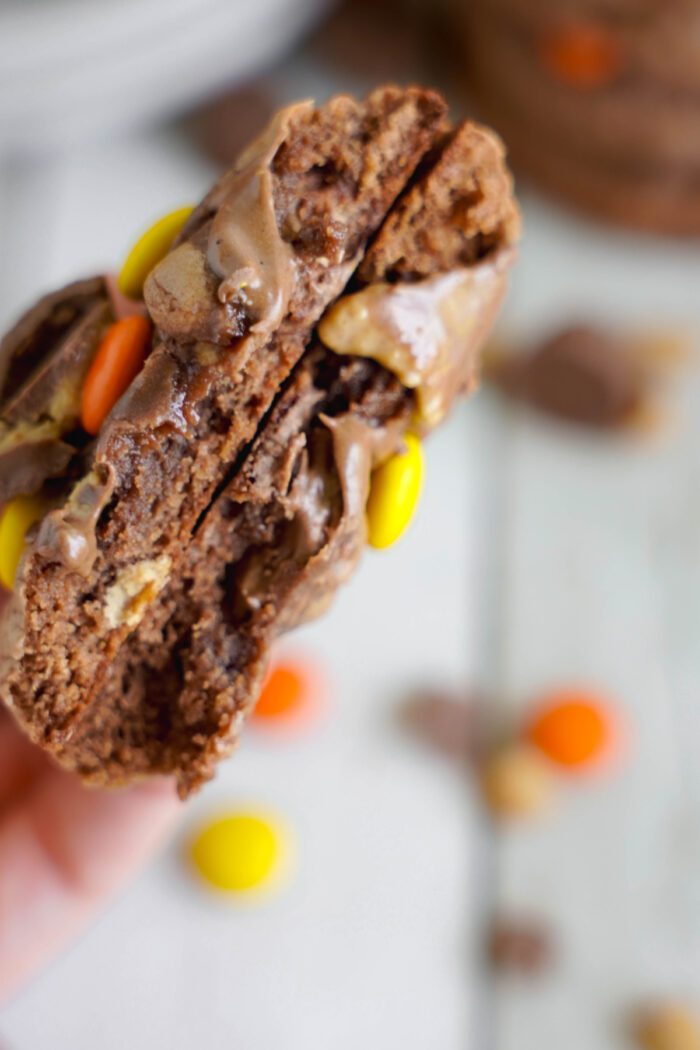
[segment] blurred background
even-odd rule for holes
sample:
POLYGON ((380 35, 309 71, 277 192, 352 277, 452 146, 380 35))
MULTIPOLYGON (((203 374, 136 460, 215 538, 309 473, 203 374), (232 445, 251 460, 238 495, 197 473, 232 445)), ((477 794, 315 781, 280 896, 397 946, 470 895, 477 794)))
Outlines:
POLYGON ((511 292, 488 354, 482 391, 428 442, 425 493, 417 518, 401 544, 386 554, 370 553, 327 617, 285 641, 277 656, 314 669, 323 703, 296 732, 250 726, 235 757, 185 810, 182 827, 164 854, 77 944, 11 1003, 0 1018, 2 1050, 144 1050, 152 1046, 303 1050, 376 1046, 406 1050, 609 1050, 630 1046, 690 1050, 700 1045, 693 1019, 700 1008, 700 301, 700 2, 690 0, 357 0, 339 7, 328 0, 4 0, 0 15, 0 323, 5 328, 37 295, 78 276, 117 268, 136 235, 157 216, 198 197, 280 102, 397 80, 433 83, 447 93, 455 115, 477 115, 501 131, 514 164, 526 228, 511 292), (194 877, 187 844, 214 812, 242 807, 272 812, 287 828, 295 856, 285 883, 263 900, 222 899, 194 877), (572 700, 598 719, 597 737, 571 715, 572 700))

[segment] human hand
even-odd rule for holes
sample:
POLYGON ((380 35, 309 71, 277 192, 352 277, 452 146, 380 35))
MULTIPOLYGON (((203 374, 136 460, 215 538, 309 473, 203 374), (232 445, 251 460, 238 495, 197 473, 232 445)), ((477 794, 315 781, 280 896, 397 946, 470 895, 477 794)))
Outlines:
POLYGON ((129 789, 107 791, 88 789, 74 776, 61 771, 22 735, 7 712, 0 709, 0 1002, 30 977, 87 923, 90 917, 158 847, 179 810, 173 782, 165 779, 148 781, 129 789))

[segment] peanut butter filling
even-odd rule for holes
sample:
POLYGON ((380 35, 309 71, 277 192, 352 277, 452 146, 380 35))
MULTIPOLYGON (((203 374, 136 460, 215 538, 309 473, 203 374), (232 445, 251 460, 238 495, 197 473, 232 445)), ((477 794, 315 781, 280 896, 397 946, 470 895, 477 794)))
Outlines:
POLYGON ((410 283, 374 283, 337 301, 321 320, 318 330, 322 343, 339 354, 371 357, 396 375, 405 387, 416 390, 416 421, 430 429, 444 418, 456 396, 472 386, 475 380, 476 355, 486 333, 490 327, 505 291, 507 270, 512 258, 512 251, 507 249, 474 267, 460 267, 443 274, 410 283))
POLYGON ((222 178, 193 217, 196 233, 183 232, 189 239, 175 247, 149 275, 144 292, 149 312, 159 330, 175 337, 226 343, 243 335, 253 334, 261 343, 277 328, 287 309, 294 284, 295 268, 293 249, 281 236, 275 211, 271 165, 277 151, 288 136, 291 120, 314 105, 303 101, 280 111, 260 136, 245 150, 233 170, 222 178), (204 219, 199 230, 195 224, 204 219))

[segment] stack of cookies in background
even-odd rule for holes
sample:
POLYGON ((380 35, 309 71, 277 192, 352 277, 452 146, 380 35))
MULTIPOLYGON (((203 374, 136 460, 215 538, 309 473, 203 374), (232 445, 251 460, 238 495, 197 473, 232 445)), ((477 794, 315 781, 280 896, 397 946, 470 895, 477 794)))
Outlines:
POLYGON ((500 130, 516 168, 547 190, 592 213, 619 223, 673 234, 700 235, 700 0, 471 0, 455 7, 463 48, 465 77, 482 114, 500 130))

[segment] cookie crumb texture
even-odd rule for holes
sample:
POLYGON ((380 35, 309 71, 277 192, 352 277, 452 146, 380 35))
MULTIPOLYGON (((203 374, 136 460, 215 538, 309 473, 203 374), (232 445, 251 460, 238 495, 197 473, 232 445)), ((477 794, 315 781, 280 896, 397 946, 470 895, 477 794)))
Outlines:
MULTIPOLYGON (((109 414, 95 442, 72 439, 62 451, 61 467, 40 481, 53 492, 54 508, 29 537, 14 592, 1 613, 0 654, 1 696, 33 739, 89 782, 117 785, 150 774, 175 774, 184 796, 213 774, 217 762, 231 751, 264 679, 270 645, 279 633, 325 610, 336 588, 350 576, 366 543, 365 509, 372 469, 399 449, 416 410, 416 394, 376 360, 333 353, 314 334, 319 318, 337 298, 377 282, 415 281, 501 259, 501 288, 519 225, 501 145, 489 132, 470 123, 450 128, 441 96, 427 89, 378 88, 363 103, 341 95, 317 109, 305 104, 283 112, 194 211, 172 251, 145 281, 145 300, 156 331, 144 368, 109 414), (228 240, 244 194, 262 202, 259 223, 243 230, 274 264, 276 284, 250 290, 251 255, 241 237, 228 240)), ((11 429, 6 409, 39 362, 58 353, 57 344, 89 309, 103 328, 114 318, 103 282, 97 279, 70 294, 68 314, 60 293, 20 322, 0 348, 0 420, 11 429)), ((476 381, 476 339, 450 385, 451 397, 469 391, 476 381)), ((498 304, 489 296, 489 322, 498 304)))

